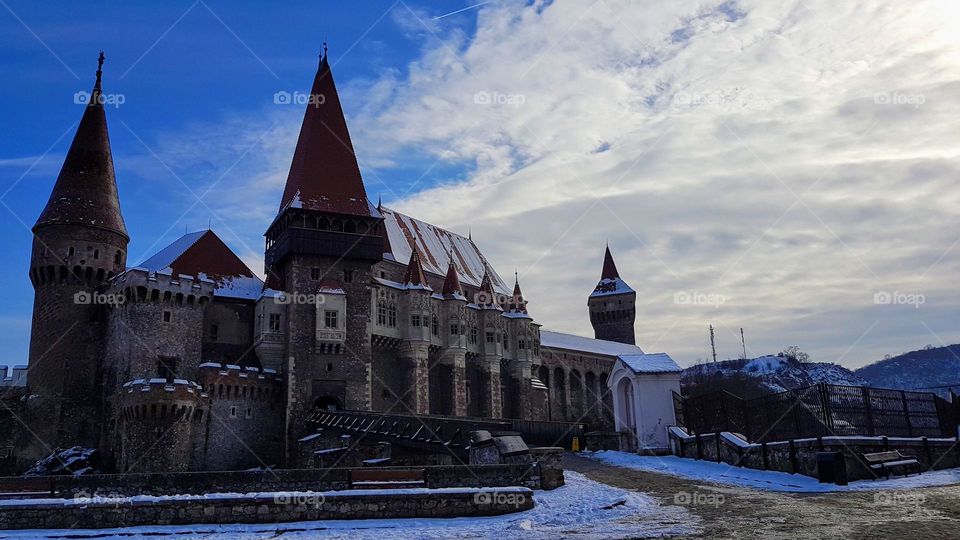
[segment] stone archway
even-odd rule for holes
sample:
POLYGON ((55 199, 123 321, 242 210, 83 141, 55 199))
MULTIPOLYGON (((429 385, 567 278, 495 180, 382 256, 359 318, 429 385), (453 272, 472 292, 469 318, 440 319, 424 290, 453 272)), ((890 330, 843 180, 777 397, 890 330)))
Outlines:
POLYGON ((634 387, 631 380, 625 376, 617 384, 617 401, 616 405, 617 409, 617 418, 620 424, 617 429, 626 430, 634 434, 634 438, 637 432, 634 387))
POLYGON ((335 397, 327 395, 317 397, 314 403, 314 408, 325 410, 339 410, 343 408, 339 400, 335 397))

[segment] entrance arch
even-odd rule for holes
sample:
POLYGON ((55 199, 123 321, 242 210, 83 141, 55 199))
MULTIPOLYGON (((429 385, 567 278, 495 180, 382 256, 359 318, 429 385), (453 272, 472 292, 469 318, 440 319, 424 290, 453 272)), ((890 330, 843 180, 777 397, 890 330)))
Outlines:
POLYGON ((339 400, 335 397, 327 395, 317 397, 314 403, 314 407, 318 409, 327 410, 339 410, 343 408, 339 400))

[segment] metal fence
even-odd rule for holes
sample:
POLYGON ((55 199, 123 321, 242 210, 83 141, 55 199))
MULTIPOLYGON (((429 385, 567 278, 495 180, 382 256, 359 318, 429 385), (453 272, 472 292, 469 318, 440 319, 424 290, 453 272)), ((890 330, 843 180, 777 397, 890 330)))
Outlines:
POLYGON ((674 394, 674 405, 678 424, 695 433, 726 431, 741 433, 750 441, 759 442, 831 435, 851 435, 921 437, 954 437, 957 433, 958 414, 956 405, 932 393, 840 385, 820 384, 746 400, 723 390, 695 397, 686 397, 674 394))

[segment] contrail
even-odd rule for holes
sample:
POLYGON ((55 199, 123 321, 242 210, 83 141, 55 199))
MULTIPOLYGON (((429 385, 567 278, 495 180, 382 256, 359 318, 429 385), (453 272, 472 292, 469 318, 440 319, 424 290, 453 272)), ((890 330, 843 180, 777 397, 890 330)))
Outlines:
POLYGON ((446 14, 434 17, 430 20, 436 20, 440 19, 462 12, 482 6, 487 4, 492 3, 493 0, 489 0, 484 2, 483 2, 460 9, 446 14))

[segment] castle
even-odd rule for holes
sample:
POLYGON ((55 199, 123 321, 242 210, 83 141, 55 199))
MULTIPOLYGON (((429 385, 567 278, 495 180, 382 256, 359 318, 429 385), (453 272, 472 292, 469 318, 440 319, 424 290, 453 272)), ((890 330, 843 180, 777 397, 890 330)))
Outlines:
POLYGON ((121 211, 102 96, 102 53, 94 88, 48 202, 35 225, 29 276, 35 291, 28 377, 16 400, 4 397, 10 416, 1 417, 7 438, 0 466, 18 472, 58 448, 98 448, 107 471, 220 470, 291 464, 297 440, 310 431, 304 418, 318 407, 406 413, 584 422, 594 429, 614 428, 607 379, 618 356, 643 353, 634 343, 635 293, 621 280, 608 247, 600 280, 587 302, 596 339, 546 331, 531 316, 517 279, 511 288, 487 261, 474 241, 368 200, 326 54, 321 57, 291 165, 275 220, 266 227, 264 283, 210 230, 187 234, 139 264, 127 264, 129 237, 121 211))

